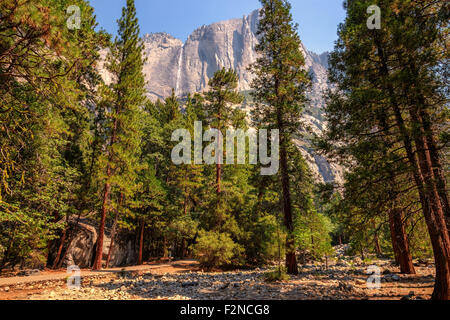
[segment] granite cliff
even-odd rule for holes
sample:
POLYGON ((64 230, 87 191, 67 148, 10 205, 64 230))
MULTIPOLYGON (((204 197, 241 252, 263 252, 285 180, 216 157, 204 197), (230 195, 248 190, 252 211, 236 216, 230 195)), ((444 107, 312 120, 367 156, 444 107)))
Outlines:
MULTIPOLYGON (((249 15, 242 18, 224 21, 201 27, 192 32, 184 43, 180 40, 166 33, 159 33, 147 34, 143 38, 145 48, 144 52, 146 60, 144 68, 147 84, 148 95, 151 100, 163 99, 169 96, 173 88, 178 96, 182 97, 188 93, 201 92, 208 88, 208 81, 219 68, 233 68, 237 73, 240 79, 238 89, 243 92, 251 90, 252 73, 247 69, 250 64, 256 61, 257 55, 254 47, 258 42, 256 34, 259 15, 259 10, 255 10, 249 15)), ((310 72, 312 77, 312 88, 308 94, 310 102, 303 118, 305 126, 305 138, 312 132, 319 132, 323 130, 325 125, 322 119, 322 112, 324 105, 322 94, 328 87, 327 74, 327 67, 328 53, 317 54, 309 51, 302 45, 301 49, 305 57, 306 67, 310 72)), ((313 153, 308 147, 307 138, 295 141, 301 149, 317 179, 326 182, 342 182, 342 171, 340 167, 330 163, 324 158, 313 153)), ((103 76, 108 82, 112 79, 103 71, 103 76)))

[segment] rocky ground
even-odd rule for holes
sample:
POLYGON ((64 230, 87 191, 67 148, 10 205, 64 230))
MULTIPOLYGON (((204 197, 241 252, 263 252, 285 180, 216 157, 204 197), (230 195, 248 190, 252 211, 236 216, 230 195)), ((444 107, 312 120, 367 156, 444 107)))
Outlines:
POLYGON ((381 278, 381 289, 367 289, 367 265, 356 259, 348 259, 332 262, 329 266, 309 264, 302 267, 298 276, 291 277, 289 281, 269 283, 264 280, 264 274, 270 269, 258 269, 250 271, 241 271, 206 273, 199 269, 197 264, 192 262, 175 264, 157 269, 119 272, 82 277, 81 289, 69 289, 65 280, 60 280, 18 284, 13 286, 0 287, 0 299, 41 300, 120 300, 128 299, 137 300, 145 299, 154 300, 234 300, 343 300, 354 299, 417 300, 430 298, 434 282, 434 266, 426 263, 416 263, 417 275, 400 275, 398 269, 387 260, 376 260, 369 264, 380 266, 381 278))

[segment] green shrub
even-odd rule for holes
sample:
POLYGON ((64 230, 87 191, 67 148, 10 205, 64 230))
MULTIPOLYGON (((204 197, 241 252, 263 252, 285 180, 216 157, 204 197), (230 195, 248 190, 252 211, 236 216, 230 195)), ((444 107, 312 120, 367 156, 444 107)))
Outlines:
POLYGON ((243 249, 233 241, 228 234, 211 231, 210 232, 200 231, 197 242, 193 247, 194 256, 199 260, 201 266, 207 270, 210 270, 216 267, 224 266, 232 262, 233 257, 238 256, 243 249))

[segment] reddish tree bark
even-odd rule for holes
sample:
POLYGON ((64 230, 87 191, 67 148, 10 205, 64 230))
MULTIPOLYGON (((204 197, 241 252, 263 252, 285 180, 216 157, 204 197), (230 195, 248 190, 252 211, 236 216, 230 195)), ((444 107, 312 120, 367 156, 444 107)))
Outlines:
POLYGON ((445 223, 443 223, 443 216, 439 217, 439 214, 433 206, 430 196, 429 188, 426 188, 426 182, 425 177, 428 171, 424 162, 423 155, 419 156, 419 150, 417 153, 419 159, 417 159, 413 150, 411 139, 406 129, 402 115, 398 106, 394 104, 394 109, 397 125, 400 130, 409 162, 411 166, 414 180, 418 188, 419 197, 430 237, 432 245, 436 268, 436 277, 432 299, 448 300, 450 296, 450 261, 449 238, 445 223), (437 220, 441 220, 440 224, 437 220), (436 214, 438 217, 436 220, 436 214))
MULTIPOLYGON (((96 254, 93 266, 93 270, 101 270, 102 268, 103 248, 104 232, 106 219, 107 209, 107 205, 109 197, 110 191, 110 184, 106 182, 104 192, 102 208, 101 217, 100 223, 98 231, 98 237, 97 241, 96 254)), ((110 173, 110 169, 108 166, 108 173, 110 173)), ((110 176, 110 174, 107 175, 110 176)))
POLYGON ((396 208, 391 211, 390 219, 394 220, 393 221, 393 231, 395 239, 393 241, 397 247, 399 263, 400 267, 401 273, 408 274, 416 274, 415 269, 413 265, 406 232, 404 220, 403 213, 400 209, 396 208))
MULTIPOLYGON (((450 237, 450 208, 448 196, 447 192, 446 181, 443 172, 442 166, 439 157, 438 149, 433 135, 433 130, 432 130, 430 117, 427 112, 421 109, 419 117, 422 123, 423 129, 425 135, 427 146, 427 151, 429 154, 429 160, 430 160, 437 192, 439 195, 441 204, 443 208, 444 216, 446 223, 447 229, 450 237)), ((422 105, 424 102, 422 96, 419 101, 422 105)))
MULTIPOLYGON (((105 185, 103 199, 101 217, 98 233, 98 237, 97 244, 95 260, 94 261, 93 270, 98 270, 102 269, 103 249, 104 232, 107 212, 107 207, 111 190, 111 185, 109 179, 112 175, 111 167, 108 163, 106 172, 107 178, 105 185)), ((116 117, 114 121, 113 131, 111 138, 110 147, 114 145, 116 141, 116 137, 118 126, 118 118, 116 117)), ((110 152, 108 156, 108 159, 110 163, 113 161, 112 153, 110 152)))
MULTIPOLYGON (((418 190, 419 196, 433 249, 436 268, 436 277, 432 299, 448 300, 450 297, 450 253, 449 236, 444 217, 439 211, 435 204, 431 190, 428 181, 431 176, 427 173, 431 167, 427 168, 423 158, 423 153, 424 149, 420 139, 416 138, 418 160, 412 146, 412 140, 406 127, 403 118, 402 111, 397 100, 397 95, 391 83, 387 83, 387 88, 391 102, 391 107, 394 113, 396 124, 400 132, 407 155, 412 171, 414 180, 418 190)), ((386 56, 383 48, 377 39, 375 39, 381 63, 381 75, 389 77, 389 69, 386 56)), ((401 61, 404 58, 399 57, 401 61)))
POLYGON ((392 246, 394 254, 394 258, 397 265, 400 265, 400 255, 398 247, 396 240, 397 239, 395 229, 396 231, 396 229, 394 225, 394 215, 393 210, 390 210, 389 213, 389 222, 391 238, 392 246))
POLYGON ((139 239, 139 250, 138 261, 138 265, 142 265, 143 261, 142 262, 143 252, 143 242, 144 234, 145 222, 142 218, 141 223, 141 225, 139 239))
POLYGON ((67 231, 67 227, 66 227, 63 232, 58 249, 57 254, 55 258, 54 262, 52 266, 52 269, 56 269, 59 263, 66 238, 67 231))
MULTIPOLYGON (((419 164, 422 174, 427 198, 429 202, 431 213, 427 220, 430 227, 430 234, 433 247, 438 249, 434 254, 435 258, 436 272, 435 286, 432 298, 440 300, 450 300, 450 240, 445 219, 444 212, 437 188, 434 182, 434 174, 432 170, 432 165, 425 137, 415 137, 415 141, 417 146, 417 153, 419 160, 419 164)), ((414 111, 410 115, 415 118, 414 111)))

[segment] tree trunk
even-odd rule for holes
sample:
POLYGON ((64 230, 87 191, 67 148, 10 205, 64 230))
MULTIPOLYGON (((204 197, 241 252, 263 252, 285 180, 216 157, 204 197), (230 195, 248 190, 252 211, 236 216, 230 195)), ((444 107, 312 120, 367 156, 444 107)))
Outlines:
POLYGON ((59 260, 57 267, 57 269, 60 269, 68 253, 72 242, 76 235, 77 230, 78 232, 79 223, 81 216, 81 211, 80 211, 77 218, 76 223, 74 227, 70 229, 66 248, 63 255, 62 256, 59 260))
MULTIPOLYGON (((449 235, 443 214, 439 210, 432 194, 429 189, 431 185, 428 182, 431 176, 427 171, 429 170, 424 162, 423 155, 424 147, 417 137, 415 142, 418 142, 417 149, 423 149, 417 152, 419 158, 417 163, 412 147, 411 139, 405 126, 400 108, 397 102, 397 96, 392 85, 388 83, 388 89, 396 121, 401 134, 410 164, 412 168, 414 180, 418 188, 420 200, 430 236, 435 260, 436 270, 436 277, 432 299, 439 300, 450 300, 450 240, 449 235)), ((383 75, 389 75, 387 60, 384 54, 383 48, 378 44, 377 45, 382 64, 382 71, 383 75)), ((410 108, 410 115, 414 118, 414 111, 410 108)))
POLYGON ((143 244, 144 234, 145 222, 142 218, 141 220, 141 224, 139 240, 139 250, 138 261, 138 265, 142 265, 143 263, 143 258, 142 260, 143 254, 143 244))
MULTIPOLYGON (((419 116, 422 123, 424 133, 427 145, 428 146, 427 151, 429 154, 429 160, 431 164, 433 174, 435 183, 440 200, 441 204, 443 208, 444 217, 446 222, 447 229, 450 237, 450 208, 448 196, 447 192, 446 181, 443 172, 441 163, 439 157, 439 155, 431 126, 431 121, 429 115, 423 110, 421 110, 419 116)), ((421 97, 419 103, 424 104, 421 97)))
POLYGON ((291 198, 288 172, 287 155, 286 147, 282 142, 280 149, 280 160, 281 170, 283 203, 284 219, 284 223, 288 233, 286 240, 286 267, 288 273, 294 275, 298 274, 298 268, 296 259, 295 248, 295 241, 293 233, 294 230, 292 213, 291 198))
POLYGON ((181 246, 181 258, 185 258, 187 256, 186 251, 186 240, 183 236, 181 246))
POLYGON ((166 236, 164 236, 163 239, 163 258, 167 258, 168 257, 168 253, 167 242, 166 236))
POLYGON ((117 212, 114 219, 113 226, 111 232, 110 246, 109 247, 106 261, 105 266, 105 268, 108 268, 112 253, 114 245, 115 236, 116 234, 117 222, 119 213, 117 212))
MULTIPOLYGON (((110 164, 108 164, 106 172, 107 180, 105 184, 102 207, 101 218, 99 227, 96 254, 93 266, 93 270, 98 270, 102 269, 103 247, 104 231, 106 219, 107 211, 107 207, 111 190, 111 185, 109 179, 112 175, 112 170, 110 164)), ((118 118, 116 117, 114 121, 114 124, 110 144, 110 148, 115 144, 118 126, 118 118)), ((113 159, 111 152, 108 155, 108 160, 111 162, 113 159)), ((118 115, 121 112, 117 111, 118 115)))
MULTIPOLYGON (((405 125, 399 105, 396 100, 397 98, 392 85, 388 85, 389 92, 392 103, 391 106, 394 112, 397 128, 398 126, 405 149, 412 171, 414 180, 418 190, 419 196, 433 249, 436 267, 436 277, 432 299, 448 300, 450 296, 450 252, 448 232, 444 221, 444 229, 442 225, 443 216, 436 218, 442 222, 436 221, 434 209, 431 204, 431 200, 424 186, 424 172, 421 172, 422 166, 419 165, 414 153, 411 139, 405 125)), ((379 45, 378 48, 383 65, 383 73, 388 76, 388 70, 385 57, 383 57, 383 50, 379 45)))
MULTIPOLYGON (((430 235, 432 239, 433 248, 438 249, 435 253, 436 277, 434 290, 432 298, 439 300, 450 300, 450 240, 444 215, 443 209, 438 192, 433 180, 433 174, 431 160, 427 152, 428 146, 424 137, 415 137, 415 141, 417 145, 417 153, 419 160, 419 164, 425 184, 425 189, 431 210, 427 222, 430 226, 430 235)), ((414 113, 411 113, 412 117, 414 117, 414 113)))
POLYGON ((67 227, 66 227, 63 232, 56 256, 52 266, 52 269, 56 269, 59 263, 66 238, 67 231, 67 227))
MULTIPOLYGON (((419 196, 433 249, 436 268, 436 277, 432 299, 448 300, 450 296, 450 261, 449 238, 448 233, 444 222, 444 229, 441 224, 436 221, 436 214, 433 209, 429 195, 424 186, 424 176, 421 170, 423 165, 419 165, 414 153, 411 140, 407 132, 399 107, 394 104, 394 110, 397 123, 401 133, 408 159, 412 168, 413 177, 418 189, 419 196)), ((437 219, 442 221, 443 216, 437 219)))
MULTIPOLYGON (((111 187, 109 183, 106 183, 104 192, 102 208, 101 217, 100 223, 98 231, 98 237, 96 250, 96 254, 93 266, 93 270, 102 270, 103 247, 104 233, 106 218, 107 210, 107 206, 111 187)), ((108 176, 110 176, 110 169, 108 166, 108 176)))
POLYGON ((408 274, 416 274, 412 261, 411 252, 410 254, 409 245, 405 228, 403 213, 400 209, 396 208, 391 211, 391 216, 393 221, 395 242, 398 250, 399 258, 399 262, 401 273, 408 274))
POLYGON ((222 156, 218 151, 220 150, 217 150, 219 147, 221 143, 220 137, 221 129, 221 114, 219 110, 218 119, 218 123, 217 130, 219 131, 217 139, 217 147, 215 151, 216 153, 216 178, 217 192, 218 196, 221 192, 221 180, 222 170, 220 161, 222 156))
POLYGON ((397 243, 396 230, 394 223, 395 223, 394 216, 394 210, 390 210, 389 213, 389 222, 391 238, 392 246, 394 254, 395 263, 398 265, 400 265, 400 255, 399 248, 397 243))
POLYGON ((382 257, 382 253, 381 246, 380 247, 378 232, 376 231, 375 230, 374 239, 375 250, 377 257, 382 257))

